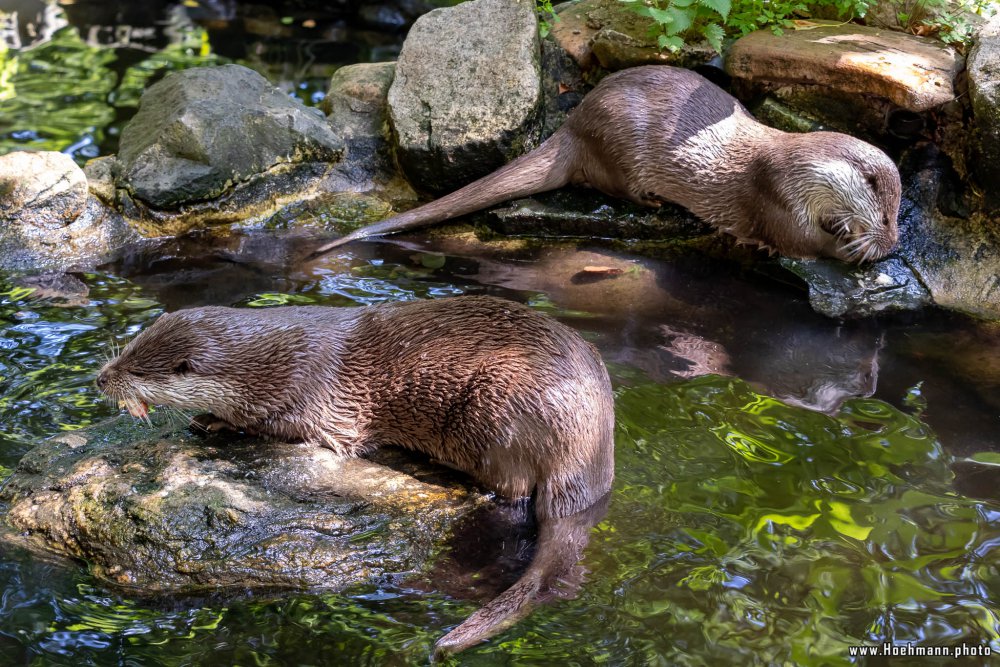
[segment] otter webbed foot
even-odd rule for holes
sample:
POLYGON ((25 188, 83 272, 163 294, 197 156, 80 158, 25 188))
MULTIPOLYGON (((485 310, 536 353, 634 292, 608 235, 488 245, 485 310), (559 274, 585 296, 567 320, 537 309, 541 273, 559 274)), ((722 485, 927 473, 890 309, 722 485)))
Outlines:
POLYGON ((229 423, 221 419, 210 413, 206 413, 192 417, 189 424, 189 428, 198 433, 206 434, 217 433, 223 431, 239 432, 240 430, 229 423))

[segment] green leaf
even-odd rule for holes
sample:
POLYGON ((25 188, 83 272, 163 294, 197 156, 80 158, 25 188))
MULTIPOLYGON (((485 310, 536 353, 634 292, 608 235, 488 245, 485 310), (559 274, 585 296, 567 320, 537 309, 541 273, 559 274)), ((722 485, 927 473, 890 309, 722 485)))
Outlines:
POLYGON ((667 49, 674 52, 680 49, 684 44, 684 40, 675 35, 670 36, 666 35, 660 35, 657 41, 660 49, 667 49))
POLYGON ((661 25, 667 25, 672 23, 675 20, 669 10, 660 9, 658 8, 650 7, 648 10, 648 15, 661 25))
POLYGON ((691 27, 695 13, 694 11, 681 9, 682 8, 671 7, 666 11, 672 16, 672 22, 668 32, 671 34, 680 34, 687 30, 691 27))
POLYGON ((722 41, 724 37, 724 30, 720 24, 712 23, 704 26, 701 31, 705 39, 716 52, 721 54, 722 48, 722 41))
POLYGON ((731 8, 731 0, 698 0, 699 4, 708 8, 715 10, 723 19, 727 18, 731 8))

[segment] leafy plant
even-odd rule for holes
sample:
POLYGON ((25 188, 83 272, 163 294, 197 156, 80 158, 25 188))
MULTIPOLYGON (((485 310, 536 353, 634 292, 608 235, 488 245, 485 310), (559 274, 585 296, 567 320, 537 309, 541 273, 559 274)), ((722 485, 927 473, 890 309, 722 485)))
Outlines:
POLYGON ((895 0, 891 3, 897 23, 896 27, 916 34, 927 35, 935 35, 944 42, 960 44, 969 42, 975 29, 974 15, 987 17, 996 13, 998 3, 994 0, 895 0))
POLYGON ((657 43, 660 48, 675 51, 681 48, 687 39, 694 37, 704 38, 715 50, 720 51, 725 33, 723 26, 729 17, 731 9, 731 0, 620 0, 640 15, 654 20, 657 43))
POLYGON ((551 30, 553 22, 558 21, 558 16, 557 16, 551 0, 535 0, 536 10, 539 20, 539 30, 542 37, 545 37, 551 30))
MULTIPOLYGON (((818 14, 838 16, 845 20, 864 18, 874 0, 706 0, 619 0, 634 12, 653 21, 652 35, 661 49, 676 51, 689 41, 703 39, 720 52, 724 37, 736 37, 769 26, 777 33, 795 26, 794 19, 818 14)), ((946 42, 967 42, 971 37, 974 26, 972 14, 989 15, 996 11, 998 3, 994 0, 886 0, 898 20, 897 27, 919 34, 934 34, 946 42)))

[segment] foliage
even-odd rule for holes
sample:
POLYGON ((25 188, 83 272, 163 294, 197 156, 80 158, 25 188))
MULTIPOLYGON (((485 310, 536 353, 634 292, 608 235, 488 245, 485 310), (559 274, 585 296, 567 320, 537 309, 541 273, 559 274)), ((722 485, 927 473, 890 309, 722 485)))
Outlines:
MULTIPOLYGON (((834 16, 847 20, 864 18, 874 4, 873 0, 707 0, 619 0, 638 15, 650 18, 655 23, 651 31, 661 49, 676 51, 688 41, 703 39, 720 53, 724 37, 737 37, 769 25, 779 35, 782 29, 796 27, 796 20, 815 15, 834 16)), ((894 27, 918 34, 936 35, 945 42, 963 43, 970 40, 974 26, 971 15, 988 15, 996 11, 996 0, 885 0, 883 4, 891 8, 898 23, 894 27)))
POLYGON ((536 8, 539 18, 539 29, 542 37, 544 37, 551 31, 552 23, 558 20, 556 13, 551 0, 535 0, 536 8))
POLYGON ((970 41, 974 30, 973 15, 988 16, 996 13, 998 3, 994 0, 894 0, 890 3, 893 8, 897 25, 888 27, 897 27, 916 34, 935 34, 944 42, 962 44, 970 41))

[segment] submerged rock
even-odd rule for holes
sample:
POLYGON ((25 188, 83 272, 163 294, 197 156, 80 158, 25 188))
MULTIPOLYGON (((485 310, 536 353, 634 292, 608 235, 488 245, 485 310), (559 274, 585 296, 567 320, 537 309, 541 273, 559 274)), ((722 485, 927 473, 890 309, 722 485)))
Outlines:
POLYGON ((87 177, 68 155, 56 152, 38 152, 16 151, 0 157, 0 268, 21 271, 28 271, 92 267, 104 260, 116 249, 136 236, 120 218, 89 195, 87 177))
POLYGON ((0 499, 7 503, 5 539, 33 549, 86 561, 96 577, 144 591, 192 591, 223 587, 257 588, 319 587, 336 589, 420 569, 457 520, 483 504, 483 498, 447 473, 442 474, 398 451, 379 452, 378 461, 338 458, 329 450, 305 444, 270 443, 229 435, 197 436, 177 427, 178 420, 158 414, 152 426, 123 417, 48 440, 26 454, 4 486, 0 499))
POLYGON ((540 49, 534 3, 515 0, 474 0, 451 8, 435 10, 421 17, 413 26, 403 46, 388 97, 392 123, 397 137, 397 156, 404 172, 416 187, 437 192, 448 191, 491 172, 533 145, 538 138, 541 106, 540 49))

